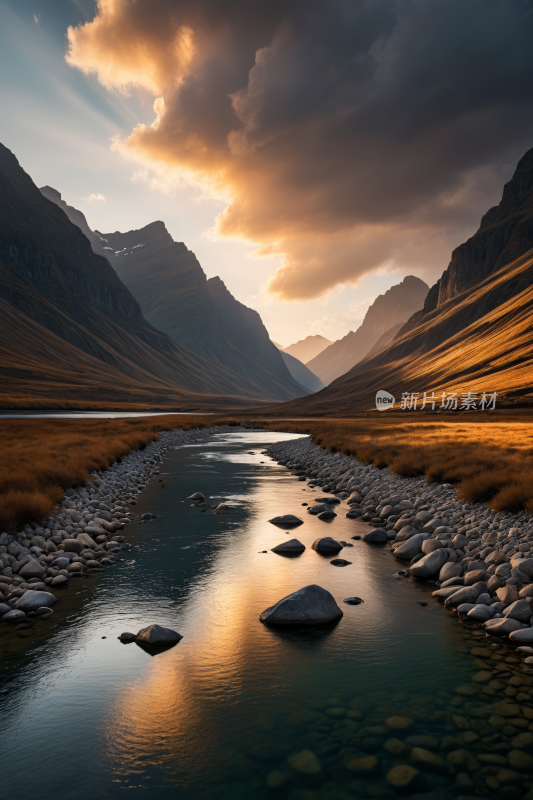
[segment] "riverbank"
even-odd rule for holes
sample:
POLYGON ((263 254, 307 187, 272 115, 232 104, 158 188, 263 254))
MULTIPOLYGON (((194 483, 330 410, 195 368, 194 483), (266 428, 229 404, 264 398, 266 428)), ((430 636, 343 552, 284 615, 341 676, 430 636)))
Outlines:
MULTIPOLYGON (((372 529, 363 538, 370 543, 389 544, 401 565, 400 575, 435 582, 439 588, 432 595, 472 624, 482 623, 491 636, 509 637, 516 644, 533 645, 533 532, 530 515, 525 512, 513 515, 507 512, 493 512, 484 505, 458 502, 451 484, 428 484, 421 478, 401 478, 388 470, 366 465, 340 453, 331 454, 304 438, 274 445, 267 450, 270 456, 310 481, 310 485, 348 500, 351 509, 347 515, 370 523, 372 529)), ((311 513, 319 513, 330 506, 326 503, 310 509, 311 513)))
MULTIPOLYGON (((39 522, 26 523, 22 530, 15 534, 4 532, 0 535, 0 618, 6 623, 15 624, 19 630, 35 624, 36 619, 49 619, 53 611, 52 607, 60 597, 60 591, 74 578, 112 566, 119 552, 131 548, 120 532, 135 518, 131 508, 136 505, 136 498, 150 481, 157 480, 162 459, 169 450, 188 444, 204 442, 215 434, 238 430, 236 426, 212 426, 185 431, 181 429, 160 432, 157 440, 132 451, 106 468, 94 471, 88 480, 81 485, 67 490, 50 515, 39 522)), ((153 431, 140 428, 142 433, 137 432, 137 440, 148 433, 153 437, 153 431)), ((127 442, 121 441, 120 448, 124 447, 127 442)), ((152 420, 152 427, 158 424, 152 420)))
POLYGON ((104 419, 0 419, 0 438, 2 442, 2 460, 0 466, 0 532, 4 530, 12 534, 28 523, 40 523, 41 519, 51 513, 54 504, 62 498, 65 491, 73 486, 84 484, 95 470, 105 470, 117 460, 131 451, 157 441, 160 431, 201 429, 211 425, 239 424, 230 418, 222 417, 175 414, 163 417, 104 419))

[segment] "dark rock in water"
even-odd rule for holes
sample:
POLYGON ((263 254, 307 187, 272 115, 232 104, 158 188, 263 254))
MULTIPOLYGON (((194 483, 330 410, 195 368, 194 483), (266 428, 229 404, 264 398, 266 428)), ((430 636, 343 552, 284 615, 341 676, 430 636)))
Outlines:
POLYGON ((205 498, 205 496, 200 492, 195 492, 195 493, 189 496, 188 495, 188 499, 199 500, 204 500, 205 498))
POLYGON ((352 564, 352 562, 350 562, 344 559, 333 559, 330 563, 330 564, 338 567, 342 567, 347 566, 352 564))
POLYGON ((364 602, 361 598, 357 597, 348 597, 343 600, 344 603, 352 605, 358 605, 364 602))
POLYGON ((381 528, 376 528, 366 533, 363 537, 364 541, 371 543, 387 543, 388 539, 387 531, 381 528))
POLYGON ((361 517, 364 513, 362 509, 352 509, 346 514, 346 518, 351 519, 353 519, 361 517))
POLYGON ((153 515, 152 514, 147 512, 141 515, 140 519, 144 521, 148 521, 152 519, 153 517, 153 515))
POLYGON ((336 553, 342 549, 342 545, 331 537, 322 537, 314 541, 312 547, 316 551, 322 553, 336 553))
POLYGON ((343 612, 337 605, 333 597, 328 591, 317 585, 312 584, 302 588, 282 599, 272 606, 266 609, 260 616, 260 621, 270 625, 288 626, 293 625, 315 625, 334 621, 343 616, 343 612))
POLYGON ((4 615, 8 613, 12 610, 10 606, 5 603, 0 603, 0 618, 4 615))
POLYGON ((318 514, 318 519, 327 520, 327 519, 331 519, 337 516, 335 512, 330 508, 327 509, 318 514))
POLYGON ((315 502, 319 503, 336 504, 341 502, 339 498, 333 497, 322 497, 318 498, 315 498, 315 502))
POLYGON ((129 643, 134 642, 137 638, 137 637, 134 633, 128 632, 124 632, 120 634, 119 639, 122 643, 129 643))
POLYGON ((57 575, 57 576, 53 578, 50 585, 53 587, 57 587, 66 586, 68 582, 68 578, 66 576, 62 575, 57 575))
POLYGON ((142 629, 137 632, 136 642, 152 647, 159 647, 174 644, 181 640, 184 637, 172 629, 165 628, 156 624, 154 624, 142 629))
POLYGON ((292 539, 287 541, 280 544, 272 549, 272 552, 281 553, 297 553, 302 552, 307 548, 300 541, 296 539, 292 539))
POLYGON ((427 602, 423 601, 417 601, 417 604, 423 607, 425 607, 427 606, 427 602))
POLYGON ((284 515, 276 516, 268 521, 274 524, 283 527, 291 527, 298 526, 303 524, 303 520, 296 516, 291 514, 286 514, 284 515))
POLYGON ((50 592, 41 591, 27 590, 22 597, 17 600, 15 607, 19 610, 26 612, 36 611, 43 607, 50 607, 56 602, 57 598, 50 592))
POLYGON ((44 607, 37 608, 35 612, 36 616, 43 619, 47 619, 53 615, 53 611, 51 608, 42 606, 44 607))
POLYGON ((352 537, 350 537, 354 540, 361 540, 362 537, 359 535, 355 535, 352 537))

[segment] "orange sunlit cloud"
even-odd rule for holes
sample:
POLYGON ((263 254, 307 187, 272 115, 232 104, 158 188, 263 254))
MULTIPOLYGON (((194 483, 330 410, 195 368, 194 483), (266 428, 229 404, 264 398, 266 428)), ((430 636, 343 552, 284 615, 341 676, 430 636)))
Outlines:
MULTIPOLYGON (((149 92, 154 98, 155 123, 138 125, 126 139, 116 139, 114 147, 156 173, 181 176, 229 202, 216 221, 216 234, 256 244, 259 254, 281 257, 282 265, 264 287, 270 293, 287 300, 312 299, 343 283, 355 283, 376 269, 433 271, 446 265, 450 231, 472 230, 500 178, 491 166, 520 151, 529 132, 530 114, 519 101, 522 84, 513 71, 514 94, 504 90, 507 64, 493 64, 500 77, 487 94, 485 82, 490 79, 469 66, 483 46, 475 0, 470 4, 437 0, 431 10, 409 3, 278 3, 252 3, 236 0, 221 4, 206 0, 99 0, 95 19, 68 31, 67 63, 89 74, 93 72, 108 90, 149 92), (465 32, 465 43, 456 42, 451 66, 447 28, 465 32), (422 80, 417 59, 426 64, 422 80)), ((499 37, 512 36, 517 64, 530 46, 517 35, 513 11, 500 9, 499 37)), ((494 12, 485 8, 484 20, 494 12)))

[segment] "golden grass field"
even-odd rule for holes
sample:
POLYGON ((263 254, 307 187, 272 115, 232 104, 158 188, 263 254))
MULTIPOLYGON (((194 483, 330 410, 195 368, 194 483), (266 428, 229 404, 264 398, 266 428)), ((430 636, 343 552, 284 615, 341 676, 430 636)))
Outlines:
POLYGON ((402 476, 425 475, 428 482, 447 481, 456 484, 459 497, 470 502, 487 502, 493 510, 526 511, 533 513, 533 413, 497 411, 489 413, 435 414, 391 412, 358 415, 352 418, 316 417, 277 418, 236 414, 212 415, 171 415, 163 417, 100 420, 92 419, 8 419, 0 421, 2 460, 0 466, 0 529, 13 530, 30 521, 39 521, 48 514, 67 488, 85 482, 92 471, 109 467, 117 458, 157 438, 157 431, 241 422, 249 427, 311 434, 314 443, 331 450, 337 450, 382 468, 387 466, 402 476))

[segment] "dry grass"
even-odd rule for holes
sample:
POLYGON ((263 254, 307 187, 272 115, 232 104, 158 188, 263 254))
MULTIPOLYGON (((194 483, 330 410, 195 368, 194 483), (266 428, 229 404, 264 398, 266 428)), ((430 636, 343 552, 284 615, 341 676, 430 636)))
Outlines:
POLYGON ((27 522, 39 521, 50 513, 54 505, 68 488, 86 482, 92 471, 107 468, 118 458, 158 438, 158 431, 171 430, 180 427, 186 430, 207 424, 225 424, 226 418, 171 415, 163 417, 100 420, 92 419, 7 419, 0 421, 0 435, 2 458, 0 464, 0 530, 14 531, 27 522))

